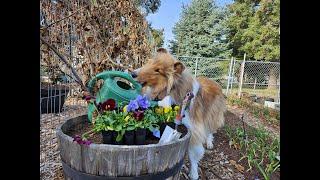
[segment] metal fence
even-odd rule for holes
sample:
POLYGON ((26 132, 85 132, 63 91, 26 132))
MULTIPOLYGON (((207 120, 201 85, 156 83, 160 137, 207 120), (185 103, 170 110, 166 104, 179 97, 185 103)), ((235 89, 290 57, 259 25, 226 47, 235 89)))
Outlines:
POLYGON ((42 82, 40 85, 41 92, 40 95, 40 173, 41 179, 59 179, 57 176, 61 170, 62 166, 60 162, 60 158, 58 149, 57 140, 55 133, 57 126, 64 122, 66 118, 79 116, 86 113, 86 103, 81 99, 79 91, 79 86, 75 82, 71 80, 67 80, 63 82, 59 83, 55 85, 44 85, 44 81, 48 81, 47 75, 43 74, 41 76, 42 82))
POLYGON ((251 61, 241 60, 237 60, 234 58, 227 59, 209 58, 197 57, 179 56, 175 56, 176 58, 184 63, 190 71, 192 73, 196 76, 204 76, 216 81, 222 86, 225 95, 236 95, 240 97, 242 93, 246 93, 260 97, 268 98, 272 98, 275 102, 280 102, 280 62, 251 61))

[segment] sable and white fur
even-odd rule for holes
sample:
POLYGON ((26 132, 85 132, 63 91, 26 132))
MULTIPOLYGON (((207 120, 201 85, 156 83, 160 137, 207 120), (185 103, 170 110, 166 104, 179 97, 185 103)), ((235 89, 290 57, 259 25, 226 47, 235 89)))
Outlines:
POLYGON ((186 113, 186 118, 184 118, 183 122, 191 131, 191 138, 188 150, 188 153, 191 165, 189 176, 193 179, 198 179, 198 163, 202 158, 204 154, 204 149, 203 144, 206 144, 208 149, 213 149, 213 135, 218 129, 224 125, 224 113, 226 109, 225 99, 220 86, 215 82, 204 77, 194 78, 191 73, 188 72, 183 64, 175 59, 168 53, 166 49, 161 48, 157 50, 157 54, 146 64, 141 68, 135 71, 138 80, 143 86, 143 93, 145 93, 152 99, 162 99, 168 96, 172 98, 174 103, 181 105, 184 98, 187 93, 192 91, 197 92, 191 103, 190 111, 186 113))

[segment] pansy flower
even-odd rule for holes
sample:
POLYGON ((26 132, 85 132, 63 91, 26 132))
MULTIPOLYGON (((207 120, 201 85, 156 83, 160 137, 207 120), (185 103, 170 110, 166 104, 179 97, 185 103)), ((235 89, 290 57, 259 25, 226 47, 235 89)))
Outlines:
POLYGON ((138 121, 143 119, 144 115, 144 112, 142 111, 136 111, 133 113, 133 117, 137 120, 138 120, 138 121))
POLYGON ((180 109, 180 107, 179 106, 175 106, 174 109, 175 111, 179 111, 180 109))
POLYGON ((93 143, 89 140, 83 139, 78 135, 76 135, 73 140, 74 141, 75 141, 79 144, 87 145, 88 146, 93 143))
POLYGON ((130 100, 130 101, 127 107, 127 112, 132 112, 138 109, 139 107, 138 102, 135 100, 130 100))
POLYGON ((95 97, 94 97, 90 95, 85 95, 87 96, 83 96, 83 98, 81 99, 83 99, 87 102, 89 103, 95 100, 95 97))
POLYGON ((123 107, 123 112, 129 112, 127 110, 128 106, 129 105, 127 105, 123 107))
POLYGON ((116 103, 114 99, 109 99, 107 100, 103 103, 101 105, 101 110, 106 111, 104 110, 110 111, 114 110, 116 107, 116 103))
POLYGON ((172 111, 172 107, 170 105, 169 107, 165 107, 164 109, 164 113, 168 113, 172 111))
POLYGON ((146 96, 144 96, 138 95, 136 99, 139 107, 143 109, 143 110, 148 108, 150 105, 150 104, 146 96))
POLYGON ((163 108, 159 107, 157 107, 156 109, 155 107, 155 112, 158 114, 162 114, 163 112, 163 108))

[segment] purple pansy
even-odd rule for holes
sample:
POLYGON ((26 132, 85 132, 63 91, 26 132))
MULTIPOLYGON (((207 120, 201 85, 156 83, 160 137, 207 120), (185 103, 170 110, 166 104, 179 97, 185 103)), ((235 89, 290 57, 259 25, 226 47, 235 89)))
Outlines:
POLYGON ((116 107, 116 103, 114 99, 109 99, 107 100, 101 104, 101 110, 103 111, 107 111, 105 110, 110 111, 111 111, 115 109, 116 107))
POLYGON ((144 115, 144 112, 139 110, 140 111, 136 111, 133 113, 133 117, 137 120, 139 121, 143 119, 144 115))
POLYGON ((130 102, 127 107, 127 112, 132 112, 138 109, 139 107, 138 102, 135 100, 130 100, 130 102))
POLYGON ((95 97, 94 97, 90 95, 86 96, 83 96, 83 98, 87 103, 94 102, 95 102, 95 97))
POLYGON ((84 140, 78 135, 76 135, 73 140, 74 141, 75 141, 79 144, 81 144, 89 146, 89 145, 93 143, 89 140, 84 140))
POLYGON ((84 145, 90 146, 89 145, 93 143, 89 140, 85 140, 87 141, 84 141, 84 145))
POLYGON ((145 109, 147 109, 150 105, 150 104, 146 96, 144 96, 138 95, 136 99, 140 108, 145 109))
POLYGON ((77 141, 81 140, 81 137, 79 135, 75 135, 73 141, 77 141))

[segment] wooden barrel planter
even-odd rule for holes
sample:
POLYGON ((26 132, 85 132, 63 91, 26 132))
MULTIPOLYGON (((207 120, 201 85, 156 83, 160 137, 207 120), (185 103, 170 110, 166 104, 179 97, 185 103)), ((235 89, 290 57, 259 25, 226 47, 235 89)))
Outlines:
POLYGON ((57 113, 61 112, 65 101, 65 99, 69 91, 69 89, 67 86, 61 85, 52 85, 50 86, 46 84, 42 84, 41 87, 41 114, 52 113, 57 113))
POLYGON ((152 180, 159 179, 171 179, 175 180, 179 178, 180 171, 183 164, 184 157, 188 147, 191 135, 190 131, 188 129, 178 141, 166 143, 161 145, 157 144, 139 145, 119 145, 99 144, 81 145, 73 141, 72 137, 66 134, 70 129, 78 125, 87 121, 87 115, 83 115, 75 118, 68 119, 65 123, 58 127, 57 132, 58 141, 65 179, 70 180, 91 180, 114 179, 148 179, 152 180))

